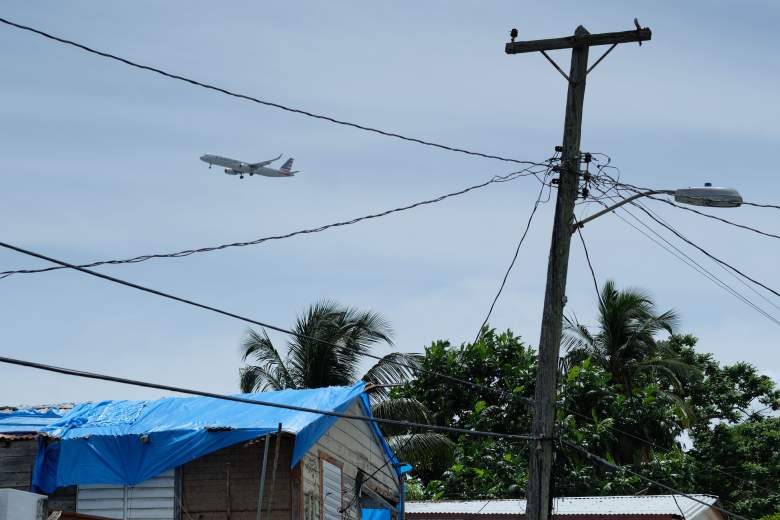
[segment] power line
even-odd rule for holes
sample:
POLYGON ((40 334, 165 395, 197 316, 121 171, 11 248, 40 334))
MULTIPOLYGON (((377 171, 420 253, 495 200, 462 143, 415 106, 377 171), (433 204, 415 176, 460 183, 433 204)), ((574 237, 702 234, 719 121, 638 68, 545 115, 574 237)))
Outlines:
POLYGON ((735 513, 715 504, 708 503, 691 495, 660 482, 635 471, 625 466, 620 466, 609 461, 592 453, 585 448, 562 437, 561 443, 585 455, 588 460, 592 460, 608 469, 615 471, 624 471, 644 481, 662 488, 676 495, 682 496, 688 499, 703 505, 717 510, 724 514, 732 516, 741 520, 752 520, 744 516, 735 513))
MULTIPOLYGON (((643 187, 632 184, 621 182, 606 175, 611 180, 614 186, 623 188, 633 192, 642 191, 651 191, 656 189, 654 188, 643 187)), ((766 208, 780 209, 780 205, 769 204, 750 202, 742 200, 741 205, 748 206, 766 208)), ((703 201, 709 200, 705 197, 698 197, 703 201)), ((611 166, 608 168, 616 168, 611 166)))
MULTIPOLYGON (((501 284, 479 329, 475 338, 474 343, 478 341, 483 331, 506 284, 508 277, 511 272, 518 257, 520 249, 528 233, 534 216, 540 204, 542 196, 546 183, 543 183, 528 219, 523 233, 517 245, 512 259, 503 277, 501 284)), ((544 175, 546 176, 550 170, 544 175)))
POLYGON ((780 205, 768 204, 745 202, 743 200, 743 205, 766 208, 780 209, 780 205))
MULTIPOLYGON (((131 385, 227 400, 275 407, 352 419, 357 417, 334 412, 283 405, 212 393, 178 387, 122 378, 114 376, 59 367, 6 357, 0 357, 0 362, 74 376, 108 381, 131 385)), ((279 327, 166 293, 111 276, 96 272, 6 243, 0 241, 0 246, 31 256, 77 270, 96 277, 207 310, 279 332, 332 345, 330 342, 279 327)), ((359 419, 380 423, 470 435, 522 439, 527 440, 533 438, 528 435, 506 434, 452 427, 432 425, 387 419, 363 418, 359 419)), ((419 369, 422 372, 427 372, 459 383, 489 391, 497 391, 501 394, 519 398, 529 404, 532 399, 517 395, 501 390, 463 380, 437 372, 419 369)), ((414 370, 419 367, 395 362, 394 363, 414 370)), ((382 359, 381 357, 368 355, 376 359, 382 359)))
MULTIPOLYGON (((777 325, 780 325, 780 320, 779 320, 722 280, 699 263, 660 234, 655 230, 624 207, 620 207, 613 214, 625 223, 666 251, 670 254, 690 267, 706 278, 725 290, 732 295, 777 325), (619 213, 621 210, 630 216, 667 245, 663 244, 632 223, 622 217, 619 213)), ((760 293, 753 287, 724 267, 720 266, 723 269, 738 281, 757 294, 765 300, 769 301, 764 295, 760 293)), ((604 207, 608 207, 604 202, 598 201, 604 207)), ((609 196, 609 201, 613 198, 609 196)))
MULTIPOLYGON (((645 212, 650 218, 654 220, 660 225, 670 231, 682 240, 698 250, 719 264, 729 269, 755 284, 763 288, 777 296, 780 296, 780 292, 773 289, 758 281, 724 261, 716 257, 684 236, 670 225, 665 223, 661 222, 637 201, 632 201, 631 204, 645 212)), ((615 185, 626 187, 631 191, 642 190, 647 189, 628 184, 615 182, 615 185)))
MULTIPOLYGON (((774 302, 750 284, 730 270, 720 264, 716 264, 728 274, 755 294, 780 311, 780 305, 774 302)), ((669 222, 665 220, 656 213, 646 207, 644 208, 650 213, 651 213, 662 222, 668 226, 672 226, 669 222)))
POLYGON ((171 73, 155 67, 138 63, 122 57, 103 51, 97 50, 80 43, 50 34, 42 30, 14 22, 4 18, 0 18, 0 23, 42 36, 47 39, 71 46, 95 55, 122 63, 131 67, 156 73, 165 77, 181 81, 230 96, 242 99, 266 106, 324 121, 410 142, 454 152, 512 163, 522 164, 541 165, 530 161, 526 161, 478 152, 462 148, 454 147, 379 129, 323 115, 261 99, 252 96, 234 92, 227 89, 176 74, 171 73))
MULTIPOLYGON (((177 301, 208 310, 280 332, 320 342, 329 343, 314 337, 310 337, 272 325, 231 313, 205 305, 145 287, 110 276, 85 269, 77 266, 8 244, 0 242, 0 246, 12 250, 74 269, 107 280, 177 301)), ((0 358, 0 362, 3 362, 36 368, 85 377, 89 377, 129 384, 142 383, 138 386, 144 386, 142 382, 136 382, 99 374, 94 374, 38 364, 9 358, 0 358)), ((440 377, 470 386, 490 391, 497 391, 504 395, 512 395, 505 391, 477 384, 432 371, 421 369, 408 364, 395 363, 411 369, 434 374, 440 377)), ((164 385, 156 385, 149 382, 149 387, 174 391, 181 391, 181 389, 164 385)), ((443 430, 444 431, 468 434, 475 430, 455 429, 443 430)), ((533 401, 532 399, 513 395, 528 403, 533 401)), ((496 436, 510 437, 509 434, 490 434, 496 436)), ((441 427, 432 428, 428 425, 419 425, 431 429, 449 428, 441 427)), ((208 395, 215 398, 220 394, 208 395)), ((383 359, 376 356, 368 356, 377 359, 383 359)), ((194 395, 207 395, 203 392, 194 395)), ((617 428, 611 429, 620 432, 617 428)), ((527 438, 520 436, 516 438, 527 438)), ((585 417, 583 414, 576 414, 585 417)), ((408 425, 413 423, 404 423, 408 425)))
POLYGON ((647 198, 661 202, 674 207, 680 209, 711 219, 739 228, 751 231, 761 235, 773 238, 780 239, 780 235, 775 234, 763 231, 746 225, 740 224, 718 216, 709 214, 684 205, 680 205, 666 199, 650 195, 648 195, 647 198))
MULTIPOLYGON (((668 248, 614 211, 615 216, 619 218, 638 232, 698 272, 743 301, 780 326, 779 321, 721 280, 645 223, 625 208, 618 208, 626 213, 675 250, 668 248)), ((606 426, 609 430, 634 439, 666 454, 672 451, 647 439, 613 426, 606 426)), ((771 489, 754 480, 749 480, 714 467, 706 467, 732 479, 770 491, 771 489)), ((573 409, 564 407, 569 412, 595 424, 592 418, 573 409)), ((687 453, 680 452, 693 462, 700 465, 704 464, 687 453)), ((749 288, 754 289, 732 273, 724 268, 730 274, 749 288)), ((607 205, 599 199, 598 203, 607 208, 607 205)))
MULTIPOLYGON (((541 173, 533 170, 534 166, 501 176, 495 175, 488 181, 431 199, 420 201, 404 206, 347 220, 279 235, 274 235, 243 242, 237 242, 167 253, 146 254, 125 259, 117 259, 98 261, 79 265, 79 267, 88 268, 104 265, 112 265, 138 263, 153 259, 186 257, 195 254, 210 252, 230 248, 257 245, 269 241, 285 239, 301 235, 318 233, 332 228, 352 225, 367 220, 374 219, 426 205, 434 204, 449 198, 459 196, 495 183, 509 182, 518 178, 541 173)), ((0 279, 17 274, 29 274, 45 272, 67 268, 63 266, 53 266, 45 268, 12 270, 0 272, 0 279)))
POLYGON ((581 226, 578 226, 577 229, 583 248, 588 266, 591 274, 597 296, 603 307, 604 303, 601 294, 598 282, 597 281, 594 269, 592 265, 587 247, 581 230, 581 226))
MULTIPOLYGON (((0 241, 0 246, 5 248, 80 271, 90 275, 176 301, 207 310, 279 332, 305 339, 331 344, 326 341, 289 330, 176 296, 107 275, 89 270, 78 266, 15 246, 0 241)), ((200 392, 192 395, 201 395, 218 398, 219 394, 212 394, 169 386, 130 380, 117 377, 91 373, 8 358, 0 357, 0 362, 41 369, 65 374, 117 382, 184 393, 200 392)), ((457 383, 518 398, 527 403, 532 403, 533 399, 511 394, 506 391, 482 385, 411 365, 395 362, 393 363, 424 373, 430 373, 457 383)), ((435 430, 468 434, 474 430, 445 427, 428 427, 433 425, 398 422, 389 419, 377 420, 377 422, 384 422, 390 424, 407 425, 413 424, 435 430)), ((490 436, 501 436, 509 438, 522 438, 527 440, 528 436, 512 436, 508 434, 490 434, 490 436)), ((222 396, 229 400, 236 400, 241 399, 230 396, 222 396)), ((376 359, 383 359, 378 356, 366 355, 376 359)), ((324 415, 334 415, 332 412, 324 415)), ((587 417, 577 412, 579 416, 587 417)), ((488 436, 488 431, 483 434, 488 436)))
MULTIPOLYGON (((780 321, 728 284, 714 274, 677 247, 625 208, 619 208, 637 221, 666 243, 669 247, 665 246, 621 216, 616 213, 616 216, 637 230, 659 246, 699 273, 743 302, 777 325, 780 325, 780 321)), ((746 284, 743 280, 724 268, 729 273, 742 283, 755 292, 753 287, 746 284)))
MULTIPOLYGON (((376 469, 367 477, 370 479, 375 479, 375 475, 381 471, 383 474, 387 474, 383 470, 391 461, 390 457, 386 457, 385 463, 381 466, 377 466, 372 464, 376 469)), ((359 498, 357 490, 356 490, 349 502, 338 511, 342 513, 350 508, 359 498)), ((409 445, 411 441, 414 437, 414 434, 410 434, 399 451, 403 451, 409 445)))
MULTIPOLYGON (((317 414, 350 420, 354 420, 414 428, 476 436, 499 438, 529 440, 534 436, 523 434, 508 434, 482 430, 472 430, 461 428, 363 416, 350 415, 338 412, 265 401, 221 394, 174 386, 124 378, 98 373, 73 369, 0 356, 0 363, 4 363, 72 376, 106 381, 135 386, 223 400, 317 414)), ((708 505, 680 491, 648 478, 627 468, 618 466, 608 462, 583 448, 562 438, 562 442, 586 454, 589 459, 595 460, 600 463, 606 462, 612 469, 623 470, 651 483, 685 497, 708 505)), ((744 520, 750 520, 715 506, 711 506, 721 511, 735 516, 744 520)), ((376 470, 375 475, 383 466, 376 470)))
MULTIPOLYGON (((339 347, 338 345, 316 337, 300 333, 224 310, 167 293, 118 278, 91 270, 7 243, 0 242, 1 247, 43 260, 121 285, 132 288, 195 307, 210 311, 248 323, 300 338, 332 346, 339 347)), ((415 371, 432 374, 445 379, 472 387, 495 392, 493 388, 457 378, 438 372, 424 369, 411 364, 401 363, 394 360, 387 360, 380 356, 376 356, 369 353, 362 354, 373 359, 380 360, 415 371)), ((529 403, 533 400, 522 396, 516 396, 529 403)))
POLYGON ((632 204, 644 212, 652 219, 662 226, 670 231, 683 241, 695 248, 708 257, 720 264, 730 269, 741 276, 755 284, 780 297, 780 292, 773 289, 744 273, 740 270, 734 267, 728 263, 716 257, 687 238, 671 226, 663 223, 653 215, 640 204, 636 202, 632 202, 632 204))
POLYGON ((0 356, 0 363, 4 363, 73 376, 106 381, 135 386, 223 400, 310 413, 346 419, 387 425, 477 436, 521 439, 526 440, 531 439, 532 435, 518 434, 507 434, 481 430, 474 430, 391 419, 362 416, 356 416, 338 412, 265 401, 215 393, 163 384, 154 383, 104 374, 73 369, 18 359, 0 356))

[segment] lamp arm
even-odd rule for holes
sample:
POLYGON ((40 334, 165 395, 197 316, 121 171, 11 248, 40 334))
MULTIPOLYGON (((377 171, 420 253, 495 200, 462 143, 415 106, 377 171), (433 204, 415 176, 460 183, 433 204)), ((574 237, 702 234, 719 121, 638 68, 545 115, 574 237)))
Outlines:
POLYGON ((601 216, 637 199, 648 196, 660 194, 665 194, 674 195, 676 190, 652 190, 644 192, 637 193, 611 206, 572 224, 572 233, 576 231, 579 228, 584 227, 585 224, 601 216))

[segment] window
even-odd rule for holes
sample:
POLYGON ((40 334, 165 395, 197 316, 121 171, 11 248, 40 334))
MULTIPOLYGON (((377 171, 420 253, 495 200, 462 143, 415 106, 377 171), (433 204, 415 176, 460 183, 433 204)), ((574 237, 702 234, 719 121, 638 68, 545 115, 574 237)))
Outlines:
POLYGON ((342 467, 333 461, 321 458, 321 488, 322 510, 322 520, 341 520, 342 496, 342 467))

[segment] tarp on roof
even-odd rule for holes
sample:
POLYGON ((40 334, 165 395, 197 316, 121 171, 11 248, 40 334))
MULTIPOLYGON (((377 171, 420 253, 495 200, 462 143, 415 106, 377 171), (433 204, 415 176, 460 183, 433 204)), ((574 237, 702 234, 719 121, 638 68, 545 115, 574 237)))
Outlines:
MULTIPOLYGON (((379 427, 378 423, 374 422, 370 422, 369 425, 377 438, 392 467, 394 473, 400 477, 402 473, 401 465, 397 457, 387 442, 379 427)), ((363 410, 366 415, 373 417, 371 404, 367 394, 363 393, 360 397, 363 410)), ((410 469, 402 472, 404 472, 411 470, 411 466, 410 469)))
MULTIPOLYGON (((214 451, 276 431, 280 422, 284 431, 296 435, 292 464, 296 464, 314 443, 337 421, 337 417, 203 397, 170 397, 156 400, 128 401, 105 401, 79 405, 63 418, 41 429, 41 433, 49 437, 41 439, 33 475, 33 488, 49 493, 59 487, 80 484, 117 484, 134 485, 214 451)), ((363 394, 364 383, 360 382, 351 387, 335 387, 301 390, 286 390, 256 394, 239 394, 246 398, 316 409, 343 412, 363 394)))
POLYGON ((0 433, 4 434, 25 433, 36 433, 56 420, 60 419, 65 415, 55 408, 51 408, 44 411, 33 409, 21 409, 8 412, 0 412, 0 433))

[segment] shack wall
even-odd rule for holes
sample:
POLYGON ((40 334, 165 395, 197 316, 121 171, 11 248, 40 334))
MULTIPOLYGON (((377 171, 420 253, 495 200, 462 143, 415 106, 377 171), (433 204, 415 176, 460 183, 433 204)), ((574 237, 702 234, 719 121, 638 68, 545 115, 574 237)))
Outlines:
MULTIPOLYGON (((260 439, 226 448, 197 459, 180 467, 181 483, 181 519, 191 518, 201 520, 255 520, 260 485, 260 480, 265 440, 260 439)), ((293 520, 294 509, 292 500, 294 484, 290 468, 294 436, 282 434, 275 483, 271 499, 272 473, 276 444, 276 436, 272 436, 269 446, 262 512, 262 520, 293 520)))
MULTIPOLYGON (((32 479, 32 473, 38 448, 38 441, 34 438, 11 439, 7 438, 0 440, 0 488, 11 488, 30 492, 32 479)), ((49 511, 67 511, 72 512, 76 510, 76 486, 69 486, 57 490, 48 496, 49 511)))
MULTIPOLYGON (((341 467, 342 481, 341 507, 346 508, 341 515, 343 520, 360 520, 359 497, 355 499, 358 473, 363 472, 363 485, 372 489, 394 504, 398 501, 398 479, 382 448, 373 432, 370 424, 364 421, 345 419, 339 419, 304 456, 301 462, 301 469, 303 485, 303 503, 301 508, 304 512, 304 520, 323 520, 321 479, 322 471, 321 460, 326 460, 341 467), (367 478, 375 472, 373 479, 367 478)), ((356 402, 346 413, 353 415, 365 415, 360 404, 356 402)))

